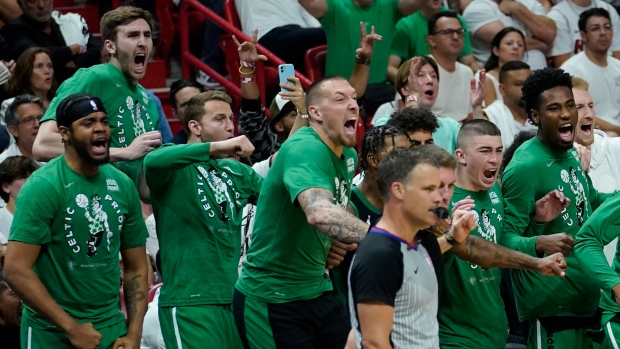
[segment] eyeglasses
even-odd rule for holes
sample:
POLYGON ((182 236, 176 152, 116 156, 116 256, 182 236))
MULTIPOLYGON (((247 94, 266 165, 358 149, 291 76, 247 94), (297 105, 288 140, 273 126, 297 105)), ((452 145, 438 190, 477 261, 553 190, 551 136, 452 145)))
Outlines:
POLYGON ((588 27, 588 31, 596 33, 599 32, 603 29, 606 31, 613 31, 613 27, 609 22, 608 24, 600 25, 595 25, 588 27))
POLYGON ((453 37, 455 33, 459 37, 465 36, 464 35, 467 29, 460 28, 462 29, 446 29, 437 31, 432 35, 435 35, 440 34, 449 37, 453 37))
POLYGON ((23 124, 24 125, 29 126, 33 125, 36 120, 39 124, 43 116, 44 115, 42 115, 37 117, 33 116, 27 117, 20 121, 19 124, 23 124))

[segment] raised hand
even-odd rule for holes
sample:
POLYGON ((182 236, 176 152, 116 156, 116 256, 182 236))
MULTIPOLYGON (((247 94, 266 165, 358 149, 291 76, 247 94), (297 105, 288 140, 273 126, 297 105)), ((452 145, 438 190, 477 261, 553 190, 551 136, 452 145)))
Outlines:
POLYGON ((470 82, 471 86, 470 95, 470 103, 474 109, 475 108, 481 105, 484 100, 486 91, 486 73, 484 69, 481 69, 480 71, 478 84, 476 81, 476 77, 472 78, 470 82))
POLYGON ((566 274, 567 263, 562 253, 556 253, 547 257, 539 259, 539 265, 537 271, 541 274, 547 276, 553 276, 564 277, 566 274))
POLYGON ((305 95, 301 83, 297 77, 289 77, 288 80, 293 84, 285 83, 279 85, 289 91, 287 92, 280 92, 279 94, 283 100, 287 100, 292 101, 298 111, 302 113, 306 113, 307 111, 305 101, 305 95))
POLYGON ((591 153, 589 149, 588 149, 584 146, 578 143, 574 142, 574 146, 577 152, 577 155, 584 171, 589 172, 590 168, 591 157, 591 153))
POLYGON ((418 57, 413 57, 411 60, 410 70, 407 82, 407 86, 410 92, 410 95, 419 95, 423 89, 419 82, 418 78, 423 65, 418 57))
POLYGON ((536 201, 535 208, 535 215, 534 220, 538 223, 546 223, 551 221, 557 217, 570 203, 570 199, 566 198, 563 193, 558 190, 553 190, 540 199, 536 201))
POLYGON ((382 36, 375 33, 375 28, 373 25, 371 28, 371 33, 367 34, 365 26, 363 22, 360 22, 360 47, 356 50, 356 54, 360 57, 360 59, 368 61, 371 58, 374 51, 374 41, 382 41, 382 36))
POLYGON ((130 145, 126 148, 127 152, 124 160, 129 161, 133 160, 138 159, 144 156, 149 152, 158 148, 162 143, 162 137, 160 131, 150 131, 143 134, 134 139, 130 145))
POLYGON ((456 210, 453 214, 452 225, 450 231, 450 233, 457 242, 462 243, 469 235, 470 231, 474 229, 478 226, 475 214, 470 211, 460 210, 456 210))
POLYGON ((239 57, 240 61, 251 63, 255 63, 260 60, 267 61, 267 57, 263 55, 259 55, 256 48, 257 42, 258 28, 253 31, 252 41, 249 42, 247 41, 240 44, 236 37, 233 34, 232 38, 234 42, 238 49, 239 57))
POLYGON ((215 158, 238 157, 247 157, 251 155, 254 151, 254 147, 247 137, 243 135, 218 142, 212 142, 210 146, 210 155, 215 158))

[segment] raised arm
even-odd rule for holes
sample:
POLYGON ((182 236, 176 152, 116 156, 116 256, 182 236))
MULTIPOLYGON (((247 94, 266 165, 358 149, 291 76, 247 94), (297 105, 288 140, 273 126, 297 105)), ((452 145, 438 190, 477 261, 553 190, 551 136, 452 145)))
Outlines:
POLYGON ((381 41, 382 39, 381 35, 375 33, 375 27, 371 26, 371 33, 367 35, 365 24, 360 21, 360 46, 356 51, 356 63, 349 81, 356 91, 358 98, 364 95, 368 82, 371 58, 374 51, 374 40, 381 41))
POLYGON ((345 243, 356 243, 362 240, 366 235, 369 228, 369 225, 352 215, 344 209, 334 203, 334 199, 333 195, 329 190, 320 188, 311 188, 303 191, 298 195, 297 200, 300 206, 306 215, 308 223, 313 227, 328 236, 345 243))
POLYGON ((91 323, 79 324, 57 304, 33 270, 34 263, 37 259, 41 249, 40 245, 29 244, 15 241, 10 241, 7 248, 7 254, 5 259, 4 278, 13 290, 29 307, 66 333, 73 346, 80 348, 93 348, 98 345, 102 337, 100 333, 96 331, 91 323))
POLYGON ((531 270, 536 271, 544 275, 548 275, 565 276, 566 262, 562 253, 556 253, 545 258, 537 258, 504 247, 476 236, 470 236, 465 239, 464 243, 453 246, 452 252, 460 258, 467 261, 481 266, 486 269, 491 268, 506 268, 531 270))
POLYGON ((313 16, 318 19, 322 18, 327 12, 328 8, 326 0, 298 0, 301 6, 313 16))

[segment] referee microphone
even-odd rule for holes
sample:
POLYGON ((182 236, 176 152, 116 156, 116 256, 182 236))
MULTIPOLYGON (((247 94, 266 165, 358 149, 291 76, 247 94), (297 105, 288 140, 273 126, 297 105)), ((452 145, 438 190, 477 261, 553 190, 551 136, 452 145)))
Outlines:
POLYGON ((432 210, 432 211, 438 218, 442 219, 446 219, 449 217, 447 208, 442 207, 438 207, 432 210))

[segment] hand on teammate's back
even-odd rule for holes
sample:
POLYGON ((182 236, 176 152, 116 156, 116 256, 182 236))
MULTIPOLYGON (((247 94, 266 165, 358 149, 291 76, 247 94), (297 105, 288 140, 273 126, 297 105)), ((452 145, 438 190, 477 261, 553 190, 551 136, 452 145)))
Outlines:
POLYGON ((565 233, 556 233, 558 234, 544 235, 538 236, 536 239, 535 248, 537 253, 539 254, 551 255, 558 252, 562 253, 565 256, 569 254, 572 251, 574 243, 574 239, 570 236, 565 233))
POLYGON ((162 137, 160 131, 150 131, 143 134, 134 139, 134 140, 127 148, 127 157, 122 160, 128 161, 135 160, 140 158, 144 156, 148 153, 156 149, 162 145, 162 137))
POLYGON ((78 349, 92 349, 96 348, 99 344, 102 336, 99 332, 94 329, 92 323, 79 324, 75 323, 77 324, 67 332, 68 338, 73 346, 78 349))
POLYGON ((237 137, 231 138, 224 141, 212 142, 210 148, 210 155, 215 158, 238 157, 246 157, 250 156, 253 152, 255 148, 246 136, 239 136, 237 137))
POLYGON ((567 264, 563 254, 559 252, 539 260, 539 266, 536 270, 543 275, 550 276, 554 275, 560 277, 564 277, 566 273, 567 264))

